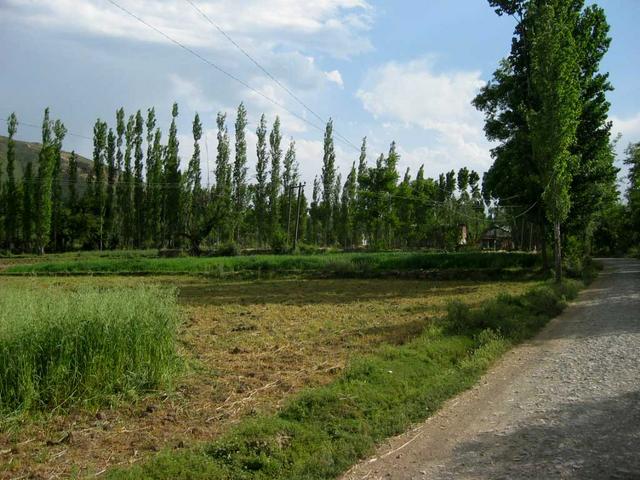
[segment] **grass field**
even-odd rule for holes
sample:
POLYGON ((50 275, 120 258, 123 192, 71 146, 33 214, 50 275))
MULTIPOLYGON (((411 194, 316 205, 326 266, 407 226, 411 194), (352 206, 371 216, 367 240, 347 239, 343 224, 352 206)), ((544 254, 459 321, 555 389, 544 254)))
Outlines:
MULTIPOLYGON (((179 306, 183 319, 177 335, 178 348, 185 365, 173 389, 153 391, 112 406, 75 408, 18 420, 4 419, 0 435, 0 478, 11 478, 22 475, 42 476, 93 475, 115 466, 137 464, 155 456, 155 451, 186 452, 224 435, 245 419, 267 417, 289 406, 291 399, 304 390, 332 384, 350 373, 345 367, 369 355, 388 354, 395 348, 408 348, 432 327, 437 319, 446 314, 449 303, 457 298, 477 309, 501 293, 520 294, 535 284, 531 282, 437 282, 391 279, 287 279, 254 281, 214 282, 202 277, 165 277, 0 277, 0 292, 11 290, 44 290, 49 295, 65 298, 80 288, 121 289, 122 294, 152 285, 177 288, 179 306)), ((461 360, 475 343, 462 337, 447 346, 430 337, 434 349, 444 348, 442 376, 451 371, 443 367, 450 361, 449 352, 461 360)))
POLYGON ((345 277, 373 277, 391 273, 423 271, 427 270, 496 271, 511 269, 531 269, 538 265, 539 257, 529 253, 479 252, 453 253, 413 253, 395 252, 373 253, 347 253, 308 255, 267 255, 219 257, 152 258, 152 250, 138 255, 133 252, 114 252, 103 257, 84 255, 56 255, 37 258, 8 259, 4 263, 3 272, 9 274, 124 274, 131 275, 156 274, 198 274, 216 278, 235 277, 265 278, 287 275, 303 275, 345 277))

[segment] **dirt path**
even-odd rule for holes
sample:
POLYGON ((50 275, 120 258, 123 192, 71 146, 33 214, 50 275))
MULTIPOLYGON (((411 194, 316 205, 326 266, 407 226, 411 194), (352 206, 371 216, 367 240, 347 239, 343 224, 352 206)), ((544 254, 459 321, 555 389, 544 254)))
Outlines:
POLYGON ((532 341, 509 352, 475 387, 447 403, 441 411, 422 425, 382 446, 375 457, 359 464, 346 475, 343 480, 368 479, 551 479, 640 479, 640 261, 607 258, 605 269, 591 288, 581 294, 577 301, 532 341))

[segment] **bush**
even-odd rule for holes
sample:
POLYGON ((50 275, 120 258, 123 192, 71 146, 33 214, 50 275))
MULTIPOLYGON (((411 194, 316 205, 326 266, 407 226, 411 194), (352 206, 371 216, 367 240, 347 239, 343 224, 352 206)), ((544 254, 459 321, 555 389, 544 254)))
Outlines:
POLYGON ((0 411, 23 411, 64 405, 66 407, 81 402, 96 404, 108 400, 109 396, 152 389, 166 381, 175 363, 175 339, 178 316, 174 291, 154 287, 97 289, 86 288, 61 294, 57 289, 46 289, 3 287, 0 297, 0 411))
POLYGON ((550 284, 535 288, 523 295, 515 297, 507 294, 500 295, 495 299, 474 310, 460 301, 454 301, 448 304, 447 315, 443 322, 446 330, 452 334, 473 335, 478 336, 481 332, 489 330, 507 338, 519 341, 529 336, 536 331, 549 319, 559 314, 566 305, 566 301, 576 297, 580 287, 580 283, 572 280, 567 280, 560 285, 550 284))
POLYGON ((215 251, 214 255, 224 257, 232 257, 240 255, 240 249, 235 242, 228 242, 219 246, 215 251))

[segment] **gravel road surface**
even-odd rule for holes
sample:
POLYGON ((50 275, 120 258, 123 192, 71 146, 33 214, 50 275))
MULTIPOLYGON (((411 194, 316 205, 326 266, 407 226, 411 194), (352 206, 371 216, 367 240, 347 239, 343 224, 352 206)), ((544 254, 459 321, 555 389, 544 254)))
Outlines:
POLYGON ((477 386, 448 402, 443 409, 423 424, 380 447, 375 457, 362 462, 345 475, 343 480, 369 479, 640 479, 640 261, 625 259, 603 259, 605 268, 598 279, 559 317, 553 320, 535 339, 512 350, 485 375, 477 386))

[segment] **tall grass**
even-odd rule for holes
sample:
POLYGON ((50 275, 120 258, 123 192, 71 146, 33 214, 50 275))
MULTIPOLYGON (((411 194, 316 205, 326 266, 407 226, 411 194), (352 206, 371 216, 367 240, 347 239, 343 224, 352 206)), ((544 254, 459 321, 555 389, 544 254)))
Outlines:
POLYGON ((175 291, 147 286, 138 288, 84 288, 74 291, 61 291, 56 288, 45 289, 4 287, 0 293, 0 412, 21 411, 72 405, 79 403, 96 404, 106 400, 110 396, 153 388, 166 380, 175 362, 175 337, 178 318, 175 291))
POLYGON ((149 258, 145 257, 80 259, 75 261, 66 260, 11 266, 5 269, 6 273, 56 274, 63 273, 142 274, 202 274, 215 277, 221 277, 237 274, 248 274, 252 276, 280 274, 316 274, 345 277, 362 276, 372 276, 387 272, 400 271, 464 269, 486 269, 531 268, 539 264, 539 256, 526 253, 486 253, 476 252, 454 253, 419 253, 386 252, 382 253, 346 253, 315 255, 265 255, 230 257, 196 258, 149 258))

